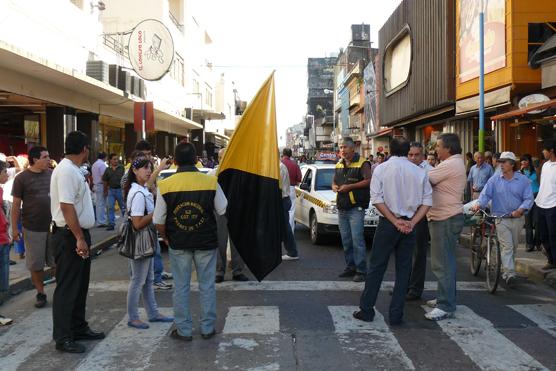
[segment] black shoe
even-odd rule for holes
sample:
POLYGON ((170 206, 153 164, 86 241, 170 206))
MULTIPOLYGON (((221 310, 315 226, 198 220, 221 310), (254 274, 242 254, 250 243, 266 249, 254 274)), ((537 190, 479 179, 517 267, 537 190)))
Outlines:
POLYGON ((219 275, 215 277, 215 283, 222 283, 224 281, 224 277, 219 275))
POLYGON ((47 301, 47 297, 46 294, 41 293, 37 293, 36 296, 36 303, 33 305, 37 308, 42 308, 46 305, 47 301))
POLYGON ((95 227, 100 228, 104 228, 108 226, 105 224, 100 224, 95 227))
POLYGON ((115 226, 113 225, 109 225, 106 229, 107 231, 111 231, 115 230, 115 226))
POLYGON ((515 286, 516 282, 516 278, 514 276, 510 276, 505 279, 506 286, 510 287, 511 288, 515 286))
POLYGON ((170 337, 177 340, 186 341, 192 341, 192 336, 183 336, 178 333, 177 329, 175 329, 170 333, 170 337))
POLYGON ((213 331, 207 334, 203 334, 201 335, 203 339, 207 340, 213 337, 216 333, 216 332, 214 329, 213 331))
POLYGON ((10 259, 9 261, 9 265, 15 265, 18 263, 15 261, 10 259))
POLYGON ((356 319, 367 322, 372 322, 374 318, 375 317, 371 315, 367 315, 361 310, 353 312, 353 317, 356 319))
POLYGON ((527 245, 526 248, 526 252, 531 252, 535 250, 535 246, 533 245, 527 245))
POLYGON ((403 320, 400 318, 401 319, 397 319, 389 320, 389 324, 392 326, 399 326, 403 324, 403 320))
POLYGON ((85 331, 74 334, 74 340, 100 340, 105 338, 105 334, 102 332, 96 332, 92 330, 88 327, 85 331))
POLYGON ((405 300, 408 301, 416 301, 421 299, 421 296, 413 293, 408 293, 406 296, 405 300))
POLYGON ((84 353, 86 349, 83 345, 74 341, 66 341, 62 343, 56 343, 56 350, 64 352, 73 353, 84 353))
POLYGON ((245 275, 241 273, 240 274, 234 275, 233 278, 234 281, 238 281, 242 282, 249 281, 249 278, 245 275))
POLYGON ((356 273, 353 277, 353 282, 364 282, 366 277, 366 275, 362 273, 356 273))
POLYGON ((356 274, 356 273, 355 269, 347 268, 337 277, 344 278, 346 278, 355 276, 356 274))

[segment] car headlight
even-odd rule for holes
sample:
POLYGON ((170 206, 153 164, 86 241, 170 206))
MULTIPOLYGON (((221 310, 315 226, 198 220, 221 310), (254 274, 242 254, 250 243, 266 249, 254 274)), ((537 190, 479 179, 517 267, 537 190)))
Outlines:
POLYGON ((323 208, 323 212, 326 213, 333 214, 337 214, 338 212, 336 205, 332 204, 330 205, 325 205, 323 208))

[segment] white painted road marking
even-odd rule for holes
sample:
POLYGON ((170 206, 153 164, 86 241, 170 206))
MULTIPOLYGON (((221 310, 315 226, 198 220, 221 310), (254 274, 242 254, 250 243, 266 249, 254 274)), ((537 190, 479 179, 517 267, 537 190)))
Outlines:
MULTIPOLYGON (((373 369, 396 369, 413 370, 415 367, 402 348, 394 335, 386 324, 382 315, 377 310, 373 322, 365 322, 357 320, 352 316, 353 312, 360 309, 356 306, 329 306, 328 309, 331 314, 335 329, 341 344, 345 352, 356 352, 365 356, 363 362, 369 361, 367 355, 372 355, 373 369), (364 334, 364 336, 357 336, 357 334, 364 334)), ((369 364, 364 367, 371 367, 369 364)))
MULTIPOLYGON (((458 305, 455 318, 438 321, 438 324, 441 328, 462 350, 478 367, 484 370, 498 370, 502 371, 525 370, 546 370, 545 367, 499 332, 496 330, 491 322, 479 316, 466 306, 458 305)), ((422 306, 426 312, 433 310, 426 306, 422 306)))
POLYGON ((538 327, 548 332, 551 336, 556 337, 556 305, 552 304, 530 304, 528 305, 509 305, 509 307, 516 311, 538 325, 538 327))
MULTIPOLYGON (((358 283, 350 281, 268 281, 258 282, 254 281, 240 282, 227 281, 216 285, 217 291, 360 291, 364 290, 364 283, 358 283)), ((106 281, 91 283, 89 289, 91 291, 104 291, 127 292, 129 285, 129 281, 124 280, 106 281)), ((477 281, 465 281, 461 282, 457 282, 457 291, 482 291, 486 290, 485 282, 477 281)), ((437 288, 437 281, 426 281, 424 290, 429 291, 435 291, 437 288)), ((383 281, 381 288, 383 290, 393 289, 394 285, 394 281, 383 281)), ((191 291, 198 291, 198 282, 191 282, 191 291)), ((497 291, 504 291, 504 289, 499 287, 497 291)))
POLYGON ((31 356, 38 351, 43 346, 52 341, 52 316, 42 310, 37 310, 24 319, 15 322, 0 338, 0 369, 3 371, 14 371, 31 356))
POLYGON ((279 318, 279 309, 275 306, 230 306, 223 331, 224 334, 273 334, 280 331, 279 318))
MULTIPOLYGON (((150 328, 145 330, 140 330, 133 328, 127 326, 128 319, 126 315, 110 332, 105 339, 98 343, 95 347, 82 361, 77 367, 77 370, 87 371, 92 370, 120 370, 125 369, 142 370, 154 367, 150 363, 151 356, 155 351, 157 347, 168 332, 173 323, 149 323, 150 328)), ((159 308, 160 313, 171 317, 173 310, 170 308, 159 308)), ((146 318, 145 310, 141 308, 139 311, 141 318, 146 318)))

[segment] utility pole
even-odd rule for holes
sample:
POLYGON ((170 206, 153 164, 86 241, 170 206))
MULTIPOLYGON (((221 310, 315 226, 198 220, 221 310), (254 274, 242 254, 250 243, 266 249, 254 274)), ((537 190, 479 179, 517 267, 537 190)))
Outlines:
POLYGON ((479 41, 480 66, 479 81, 479 98, 480 102, 479 113, 479 137, 478 146, 480 152, 484 152, 485 148, 485 138, 484 115, 484 0, 481 0, 481 8, 479 16, 479 30, 480 34, 479 41))

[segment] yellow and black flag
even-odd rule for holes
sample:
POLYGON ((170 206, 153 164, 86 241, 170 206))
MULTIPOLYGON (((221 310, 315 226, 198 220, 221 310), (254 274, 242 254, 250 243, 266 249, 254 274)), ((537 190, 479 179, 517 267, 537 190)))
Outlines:
POLYGON ((280 183, 274 84, 274 72, 265 82, 255 97, 247 107, 234 133, 218 171, 218 181, 228 200, 227 214, 229 233, 231 239, 244 261, 256 278, 260 281, 281 263, 281 243, 285 228, 280 183))

